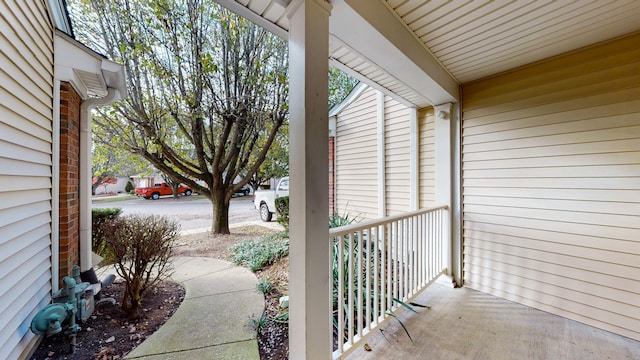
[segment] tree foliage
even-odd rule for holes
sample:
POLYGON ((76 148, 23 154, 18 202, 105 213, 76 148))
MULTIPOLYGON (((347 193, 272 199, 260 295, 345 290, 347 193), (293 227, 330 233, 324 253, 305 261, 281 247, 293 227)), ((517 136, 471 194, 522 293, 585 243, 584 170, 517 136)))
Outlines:
POLYGON ((132 0, 75 0, 71 7, 80 39, 94 44, 100 52, 123 64, 127 72, 129 97, 114 107, 102 109, 94 120, 103 135, 101 141, 123 147, 143 157, 161 172, 203 194, 213 203, 213 233, 228 233, 228 214, 229 202, 235 191, 248 183, 269 155, 268 151, 279 134, 288 113, 287 47, 283 40, 220 7, 211 0, 162 0, 154 1, 132 0))
POLYGON ((328 82, 329 86, 329 96, 328 100, 329 104, 328 108, 331 109, 345 99, 359 82, 358 80, 353 78, 347 74, 334 67, 330 67, 328 76, 329 76, 328 82))

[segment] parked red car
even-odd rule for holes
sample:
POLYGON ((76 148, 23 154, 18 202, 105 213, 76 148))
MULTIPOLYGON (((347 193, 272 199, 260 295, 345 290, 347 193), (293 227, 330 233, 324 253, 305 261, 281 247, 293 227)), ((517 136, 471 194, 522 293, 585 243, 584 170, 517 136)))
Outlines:
MULTIPOLYGON (((160 196, 169 195, 173 195, 173 190, 170 186, 163 182, 155 184, 153 187, 141 187, 135 189, 135 195, 143 197, 146 199, 158 200, 160 196)), ((189 196, 193 193, 191 189, 186 185, 180 184, 178 188, 178 194, 183 195, 189 196)))

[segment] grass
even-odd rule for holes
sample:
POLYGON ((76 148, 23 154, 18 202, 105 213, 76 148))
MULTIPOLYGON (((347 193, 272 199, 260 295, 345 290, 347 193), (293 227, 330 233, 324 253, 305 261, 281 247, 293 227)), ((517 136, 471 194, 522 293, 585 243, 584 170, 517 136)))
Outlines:
POLYGON ((100 197, 96 197, 92 198, 92 203, 96 204, 99 203, 105 203, 118 202, 123 201, 134 200, 138 198, 134 195, 124 194, 119 194, 117 195, 100 197))
POLYGON ((251 271, 255 272, 272 263, 276 260, 287 256, 289 251, 289 243, 288 234, 284 232, 280 232, 267 235, 260 239, 246 240, 235 244, 229 247, 229 251, 231 254, 231 261, 236 264, 248 267, 251 271))

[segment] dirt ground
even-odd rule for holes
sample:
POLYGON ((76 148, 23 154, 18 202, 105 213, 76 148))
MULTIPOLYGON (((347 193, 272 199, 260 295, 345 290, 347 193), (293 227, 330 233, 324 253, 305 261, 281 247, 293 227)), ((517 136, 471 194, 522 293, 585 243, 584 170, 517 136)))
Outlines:
POLYGON ((112 297, 118 301, 117 305, 103 304, 97 305, 93 314, 87 322, 79 324, 81 329, 76 336, 76 346, 74 354, 70 352, 71 342, 70 337, 61 333, 44 338, 39 347, 31 358, 33 360, 114 360, 121 359, 155 331, 171 317, 184 298, 185 293, 182 286, 174 282, 166 281, 144 299, 140 319, 133 321, 127 320, 127 315, 119 306, 124 288, 124 282, 116 282, 101 291, 103 298, 112 297))
MULTIPOLYGON (((102 305, 97 308, 93 315, 85 324, 81 324, 82 330, 77 334, 75 354, 69 353, 70 343, 69 337, 61 334, 45 338, 31 359, 36 360, 116 360, 121 359, 168 320, 177 309, 184 298, 184 290, 178 283, 166 282, 145 298, 141 319, 134 321, 127 321, 125 312, 120 309, 119 305, 124 287, 124 283, 115 283, 102 291, 104 297, 114 297, 118 302, 116 306, 102 305)), ((273 290, 264 296, 266 308, 263 321, 258 322, 258 343, 262 360, 273 360, 288 359, 288 323, 274 320, 281 312, 278 301, 282 295, 288 294, 288 258, 284 258, 256 273, 257 278, 269 280, 273 285, 273 290)), ((231 235, 213 235, 207 232, 182 236, 175 244, 174 256, 201 256, 229 260, 228 247, 243 240, 256 239, 275 230, 256 225, 233 229, 231 235)))

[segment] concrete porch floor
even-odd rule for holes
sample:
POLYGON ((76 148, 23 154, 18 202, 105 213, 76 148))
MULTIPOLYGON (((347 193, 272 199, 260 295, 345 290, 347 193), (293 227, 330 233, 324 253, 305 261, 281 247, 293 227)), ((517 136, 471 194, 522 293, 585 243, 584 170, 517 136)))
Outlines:
POLYGON ((375 359, 527 359, 640 359, 640 342, 558 316, 466 288, 455 289, 439 280, 416 299, 416 303, 431 306, 431 309, 416 308, 418 314, 403 310, 399 315, 414 341, 412 342, 394 318, 383 328, 383 332, 377 331, 367 341, 372 351, 365 351, 362 345, 346 358, 350 360, 375 359))

